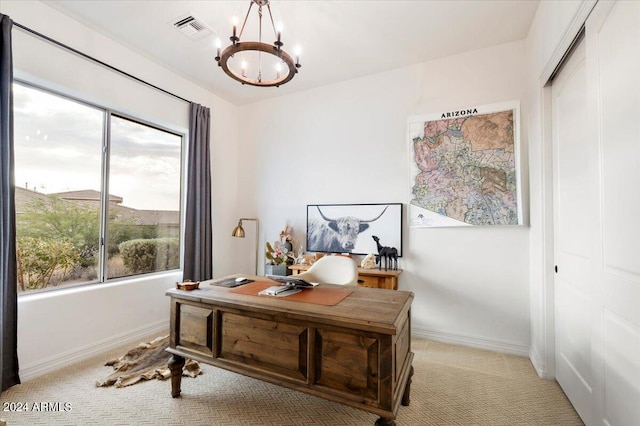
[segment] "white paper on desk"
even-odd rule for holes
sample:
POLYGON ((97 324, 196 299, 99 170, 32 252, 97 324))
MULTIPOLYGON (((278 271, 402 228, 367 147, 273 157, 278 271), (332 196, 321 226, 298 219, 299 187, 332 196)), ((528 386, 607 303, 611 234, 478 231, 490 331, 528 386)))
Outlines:
POLYGON ((258 293, 260 295, 274 296, 279 297, 283 297, 291 295, 299 292, 302 290, 284 286, 279 286, 275 286, 269 287, 263 290, 258 293))

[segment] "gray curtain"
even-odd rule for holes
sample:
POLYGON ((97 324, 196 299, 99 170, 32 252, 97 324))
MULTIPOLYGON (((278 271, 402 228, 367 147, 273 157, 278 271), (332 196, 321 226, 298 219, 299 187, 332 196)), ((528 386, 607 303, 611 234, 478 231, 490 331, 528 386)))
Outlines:
POLYGON ((212 278, 212 236, 210 147, 210 109, 191 102, 190 107, 189 143, 188 158, 187 197, 185 232, 184 269, 183 280, 201 281, 212 278))
POLYGON ((17 292, 15 206, 15 191, 13 174, 14 162, 13 135, 13 110, 12 87, 13 74, 11 36, 11 32, 13 23, 8 16, 0 14, 0 175, 0 238, 1 242, 0 249, 0 353, 1 375, 0 380, 3 391, 16 384, 20 383, 18 372, 17 343, 17 292))

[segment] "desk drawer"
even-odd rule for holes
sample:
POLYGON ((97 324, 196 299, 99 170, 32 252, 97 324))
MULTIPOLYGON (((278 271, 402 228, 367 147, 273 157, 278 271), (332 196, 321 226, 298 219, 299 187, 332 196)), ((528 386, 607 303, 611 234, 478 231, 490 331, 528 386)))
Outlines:
POLYGON ((358 286, 364 287, 375 288, 381 288, 380 285, 384 283, 384 278, 380 277, 372 276, 367 276, 360 274, 358 277, 358 286))
POLYGON ((268 374, 275 373, 293 379, 306 382, 307 373, 308 345, 307 347, 308 333, 306 326, 287 323, 278 318, 269 319, 253 317, 246 314, 237 314, 221 310, 220 333, 220 341, 221 345, 219 359, 241 364, 245 368, 250 367, 268 374))
POLYGON ((380 365, 381 341, 372 335, 368 337, 360 333, 354 333, 350 330, 326 330, 317 328, 315 341, 316 345, 315 386, 326 387, 328 392, 337 391, 344 393, 344 397, 350 397, 357 400, 364 398, 374 404, 379 403, 380 385, 380 374, 385 374, 380 365))
POLYGON ((359 274, 358 279, 358 286, 365 287, 373 288, 394 289, 393 278, 389 277, 382 276, 370 275, 359 274))
POLYGON ((179 326, 176 338, 176 348, 193 353, 197 355, 208 357, 212 357, 213 353, 213 310, 184 303, 176 303, 176 310, 177 322, 179 326))

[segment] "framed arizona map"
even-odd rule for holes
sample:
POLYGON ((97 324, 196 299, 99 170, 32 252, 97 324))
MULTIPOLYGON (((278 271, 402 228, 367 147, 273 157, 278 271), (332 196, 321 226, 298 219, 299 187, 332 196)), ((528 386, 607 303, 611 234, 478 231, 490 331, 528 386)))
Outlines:
POLYGON ((408 138, 410 167, 409 222, 410 227, 435 227, 489 225, 522 225, 519 162, 519 101, 487 105, 412 117, 408 118, 408 138))

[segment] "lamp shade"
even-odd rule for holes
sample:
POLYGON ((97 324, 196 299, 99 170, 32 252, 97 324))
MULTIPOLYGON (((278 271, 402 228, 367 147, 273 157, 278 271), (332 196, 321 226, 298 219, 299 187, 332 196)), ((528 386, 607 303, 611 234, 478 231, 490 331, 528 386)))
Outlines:
POLYGON ((245 236, 245 232, 242 226, 242 221, 239 221, 238 225, 235 227, 232 233, 232 236, 235 237, 244 238, 245 236))

